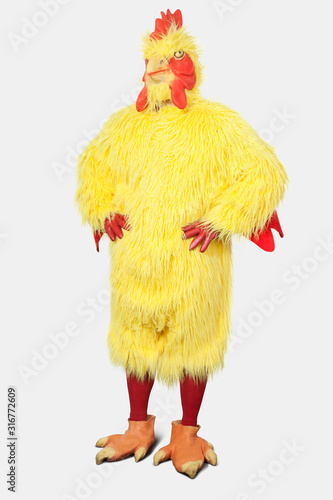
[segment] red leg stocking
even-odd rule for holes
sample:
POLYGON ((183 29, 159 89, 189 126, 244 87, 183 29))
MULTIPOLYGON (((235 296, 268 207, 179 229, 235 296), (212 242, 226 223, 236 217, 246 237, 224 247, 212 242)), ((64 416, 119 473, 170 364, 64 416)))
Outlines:
POLYGON ((180 384, 181 402, 182 402, 183 414, 181 424, 187 426, 197 426, 197 417, 199 412, 205 389, 207 381, 207 379, 201 382, 199 381, 195 381, 194 379, 187 375, 184 379, 180 384))
POLYGON ((130 404, 130 415, 129 419, 136 421, 143 421, 147 420, 147 410, 150 393, 154 383, 154 379, 147 375, 143 381, 138 380, 134 375, 128 375, 127 378, 127 382, 130 404))

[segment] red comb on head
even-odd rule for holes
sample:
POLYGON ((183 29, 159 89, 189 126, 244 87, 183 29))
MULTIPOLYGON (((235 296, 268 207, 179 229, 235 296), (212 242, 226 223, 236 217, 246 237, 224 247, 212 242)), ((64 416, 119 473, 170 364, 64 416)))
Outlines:
POLYGON ((170 28, 172 24, 176 25, 177 29, 181 28, 183 24, 181 11, 178 9, 172 14, 170 10, 168 9, 166 14, 161 11, 161 18, 157 18, 155 21, 155 31, 150 34, 151 38, 159 39, 168 33, 170 28))

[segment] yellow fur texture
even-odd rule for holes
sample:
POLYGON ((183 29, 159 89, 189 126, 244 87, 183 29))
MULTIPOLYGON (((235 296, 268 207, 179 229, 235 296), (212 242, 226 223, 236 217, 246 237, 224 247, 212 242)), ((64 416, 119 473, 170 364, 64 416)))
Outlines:
MULTIPOLYGON (((142 379, 147 372, 168 384, 175 383, 186 372, 194 377, 203 378, 221 368, 229 336, 232 280, 231 236, 236 234, 248 237, 255 231, 262 229, 282 199, 287 181, 286 173, 271 147, 235 112, 221 104, 202 99, 196 86, 187 107, 183 111, 171 104, 154 111, 151 107, 137 113, 134 103, 112 115, 96 138, 90 143, 79 159, 77 201, 83 221, 89 223, 93 230, 103 230, 104 219, 117 212, 128 215, 131 229, 115 242, 110 242, 111 262, 111 320, 108 337, 111 360, 142 379), (183 240, 182 226, 199 220, 221 233, 202 254, 198 248, 189 252, 190 240, 183 240)), ((184 50, 184 45, 171 44, 170 39, 152 43, 146 40, 145 52, 160 50, 165 54, 170 44, 170 51, 184 50)), ((158 99, 159 92, 156 88, 154 99, 158 99)), ((193 59, 198 58, 193 47, 193 59)))

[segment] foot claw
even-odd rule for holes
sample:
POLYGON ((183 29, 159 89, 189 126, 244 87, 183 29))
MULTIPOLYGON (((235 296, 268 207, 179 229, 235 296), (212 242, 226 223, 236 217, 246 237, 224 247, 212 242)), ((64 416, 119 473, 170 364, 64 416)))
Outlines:
POLYGON ((170 443, 166 446, 160 449, 154 456, 154 464, 157 465, 161 462, 171 458, 173 464, 177 471, 187 474, 190 478, 194 478, 198 471, 202 469, 205 460, 212 465, 216 465, 217 461, 217 457, 213 449, 213 445, 197 435, 200 426, 190 426, 182 425, 180 420, 172 422, 172 430, 170 443))
POLYGON ((157 465, 163 461, 165 457, 165 452, 163 450, 159 450, 159 451, 155 453, 153 460, 154 461, 154 465, 157 465))
POLYGON ((128 428, 124 434, 115 434, 99 439, 96 444, 97 447, 102 447, 103 449, 96 454, 96 463, 99 464, 105 460, 110 461, 117 461, 122 460, 130 455, 134 455, 136 463, 137 462, 142 459, 146 454, 151 445, 154 443, 154 428, 155 416, 149 414, 147 420, 143 421, 135 421, 129 420, 128 428))
POLYGON ((206 459, 210 464, 215 466, 217 463, 217 456, 215 452, 211 449, 205 453, 205 457, 206 459))
POLYGON ((135 452, 134 459, 135 457, 135 462, 137 462, 143 458, 146 454, 147 450, 143 447, 141 447, 135 452))
POLYGON ((115 450, 114 450, 110 447, 105 447, 107 448, 102 448, 104 449, 97 453, 96 458, 96 463, 97 465, 101 464, 104 460, 108 461, 112 461, 110 460, 115 454, 115 450))
POLYGON ((199 460, 197 461, 189 461, 182 465, 181 471, 186 474, 191 478, 193 479, 196 475, 199 470, 201 470, 201 469, 203 465, 203 461, 199 460))
POLYGON ((97 441, 95 446, 98 447, 99 447, 103 448, 105 445, 108 439, 108 437, 103 437, 105 438, 101 438, 97 441))

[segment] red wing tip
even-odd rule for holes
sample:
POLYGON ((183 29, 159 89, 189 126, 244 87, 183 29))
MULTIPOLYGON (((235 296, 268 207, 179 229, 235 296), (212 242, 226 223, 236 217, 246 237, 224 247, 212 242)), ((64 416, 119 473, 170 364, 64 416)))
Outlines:
POLYGON ((258 247, 267 252, 273 252, 275 248, 275 244, 273 236, 271 229, 268 229, 259 234, 257 238, 253 236, 250 238, 252 242, 256 244, 258 247))
POLYGON ((273 252, 275 249, 275 245, 274 240, 272 241, 265 241, 258 243, 256 243, 261 249, 267 252, 273 252))

